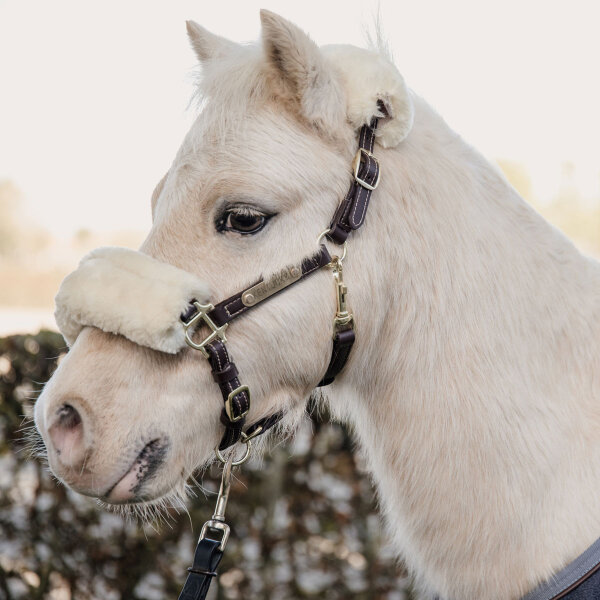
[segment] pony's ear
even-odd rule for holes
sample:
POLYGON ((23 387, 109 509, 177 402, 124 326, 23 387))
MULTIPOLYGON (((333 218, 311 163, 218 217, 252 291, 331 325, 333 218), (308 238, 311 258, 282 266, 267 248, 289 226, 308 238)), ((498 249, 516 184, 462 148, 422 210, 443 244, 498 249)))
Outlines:
POLYGON ((210 32, 200 25, 192 20, 187 20, 186 26, 189 39, 193 49, 201 63, 211 59, 220 57, 226 55, 239 46, 236 43, 214 34, 210 32))
POLYGON ((376 133, 376 139, 384 147, 394 147, 406 138, 412 127, 414 116, 414 106, 410 92, 397 68, 388 60, 377 53, 352 46, 340 45, 323 47, 322 52, 340 72, 347 96, 347 118, 356 130, 369 123, 373 117, 380 117, 376 133))
POLYGON ((262 26, 262 39, 267 61, 273 69, 280 84, 278 92, 282 93, 298 107, 301 116, 326 136, 333 137, 345 120, 345 100, 342 86, 336 71, 324 56, 319 48, 305 33, 292 23, 270 11, 262 9, 260 13, 262 26))

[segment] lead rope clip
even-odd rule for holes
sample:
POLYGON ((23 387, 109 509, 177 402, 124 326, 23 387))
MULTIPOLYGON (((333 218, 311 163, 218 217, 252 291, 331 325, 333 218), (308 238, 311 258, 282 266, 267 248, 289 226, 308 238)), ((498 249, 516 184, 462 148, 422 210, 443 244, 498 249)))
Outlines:
POLYGON ((334 319, 334 335, 340 331, 347 329, 352 326, 353 318, 353 314, 348 311, 346 299, 348 291, 347 287, 344 282, 343 277, 342 259, 334 255, 331 263, 336 291, 336 313, 334 319))
POLYGON ((207 537, 208 530, 220 531, 222 535, 219 549, 224 551, 230 532, 230 528, 225 521, 225 513, 231 486, 232 468, 240 465, 246 462, 250 456, 251 446, 250 438, 247 436, 245 442, 246 448, 243 456, 239 459, 234 459, 232 452, 226 459, 222 454, 218 448, 214 448, 217 459, 223 464, 223 469, 221 477, 221 481, 214 513, 211 519, 204 523, 199 538, 199 542, 207 537))
POLYGON ((230 527, 225 521, 225 512, 231 486, 231 475, 233 463, 233 457, 231 454, 224 463, 221 479, 220 487, 214 512, 212 518, 204 523, 199 538, 199 542, 207 537, 208 530, 216 531, 220 531, 222 535, 219 550, 224 551, 226 545, 230 534, 230 527))

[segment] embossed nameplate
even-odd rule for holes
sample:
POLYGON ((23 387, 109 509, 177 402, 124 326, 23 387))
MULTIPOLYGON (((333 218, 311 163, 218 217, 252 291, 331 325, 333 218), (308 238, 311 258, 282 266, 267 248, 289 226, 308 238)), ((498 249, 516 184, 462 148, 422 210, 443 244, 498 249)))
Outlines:
POLYGON ((241 299, 243 304, 248 307, 260 302, 288 286, 301 278, 302 272, 300 267, 296 266, 291 266, 285 268, 272 276, 266 281, 262 281, 243 292, 241 299))

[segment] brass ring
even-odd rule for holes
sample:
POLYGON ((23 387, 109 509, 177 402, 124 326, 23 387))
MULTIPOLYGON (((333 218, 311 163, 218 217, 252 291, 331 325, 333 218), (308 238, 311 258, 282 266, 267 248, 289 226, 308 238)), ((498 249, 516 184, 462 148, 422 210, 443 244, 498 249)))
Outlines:
MULTIPOLYGON (((231 465, 233 466, 237 466, 241 465, 247 461, 250 455, 251 447, 251 442, 252 441, 248 440, 244 442, 246 445, 246 449, 244 455, 240 459, 236 460, 232 460, 231 465)), ((222 464, 226 464, 229 459, 224 458, 217 445, 215 448, 215 453, 217 458, 222 464)))
MULTIPOLYGON (((320 246, 323 239, 331 230, 328 228, 326 229, 320 233, 317 239, 317 246, 320 246)), ((346 257, 347 251, 347 241, 345 241, 343 245, 343 252, 341 257, 337 257, 339 261, 341 264, 346 257)))
POLYGON ((317 239, 317 246, 319 246, 321 245, 321 241, 330 231, 330 229, 328 228, 326 229, 320 233, 317 239))

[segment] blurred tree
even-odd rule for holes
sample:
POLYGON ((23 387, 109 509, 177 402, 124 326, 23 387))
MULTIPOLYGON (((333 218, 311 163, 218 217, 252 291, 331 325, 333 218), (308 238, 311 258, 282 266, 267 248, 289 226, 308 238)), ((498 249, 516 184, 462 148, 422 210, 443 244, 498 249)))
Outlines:
MULTIPOLYGON (((62 335, 43 331, 35 336, 14 336, 0 340, 0 600, 176 600, 186 575, 200 526, 212 513, 218 481, 218 471, 202 479, 202 494, 188 502, 189 516, 170 511, 168 527, 143 527, 99 508, 93 501, 73 493, 54 480, 40 460, 33 460, 24 450, 26 436, 37 437, 26 418, 32 416, 31 402, 66 350, 62 335)), ((251 460, 236 474, 226 515, 233 531, 209 597, 213 600, 409 600, 406 576, 387 546, 370 479, 357 468, 351 439, 344 427, 315 418, 292 440, 277 446, 260 461, 251 460)))

